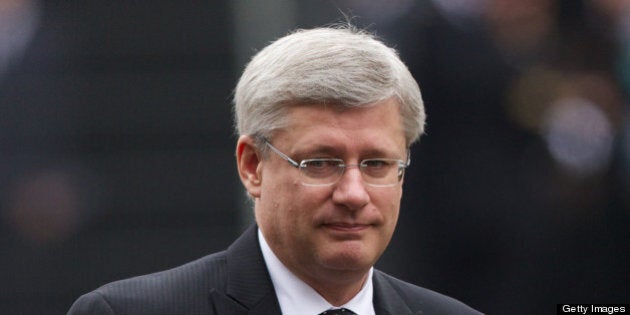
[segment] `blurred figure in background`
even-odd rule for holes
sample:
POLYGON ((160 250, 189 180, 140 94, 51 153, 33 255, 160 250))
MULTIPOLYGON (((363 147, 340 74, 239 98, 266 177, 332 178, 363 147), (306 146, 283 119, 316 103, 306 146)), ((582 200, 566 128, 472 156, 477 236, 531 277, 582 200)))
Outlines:
POLYGON ((225 4, 194 1, 183 4, 162 1, 115 4, 93 1, 0 0, 0 312, 4 314, 64 314, 79 294, 99 284, 143 271, 161 269, 224 246, 238 231, 237 220, 219 211, 207 211, 206 203, 232 210, 238 199, 237 181, 231 169, 217 169, 209 165, 208 160, 232 160, 230 121, 218 118, 229 116, 229 106, 222 106, 232 87, 231 50, 225 4))
POLYGON ((406 235, 402 245, 417 239, 421 249, 416 259, 427 271, 417 277, 440 287, 447 292, 470 295, 498 313, 512 313, 514 304, 524 306, 521 313, 541 313, 561 300, 619 300, 629 293, 621 284, 629 279, 627 233, 623 226, 629 222, 629 206, 623 192, 627 190, 627 177, 622 158, 627 96, 621 88, 622 60, 627 58, 613 29, 623 24, 619 17, 628 10, 618 1, 589 2, 532 0, 524 1, 497 0, 461 1, 435 1, 418 4, 399 29, 409 29, 399 36, 403 54, 423 88, 429 119, 425 143, 414 155, 421 160, 409 169, 417 175, 408 181, 410 194, 403 204, 403 222, 415 222, 423 226, 406 235), (427 213, 411 209, 430 209, 427 213))
POLYGON ((2 79, 10 67, 20 62, 23 53, 33 36, 39 25, 40 12, 39 3, 35 0, 2 0, 0 3, 0 79, 2 79))

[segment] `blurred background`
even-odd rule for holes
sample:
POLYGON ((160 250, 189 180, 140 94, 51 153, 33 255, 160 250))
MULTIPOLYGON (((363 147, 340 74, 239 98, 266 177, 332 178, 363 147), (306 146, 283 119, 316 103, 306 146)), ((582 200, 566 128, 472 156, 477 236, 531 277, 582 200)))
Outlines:
POLYGON ((307 28, 344 20, 343 14, 351 16, 354 23, 376 33, 397 49, 421 85, 428 115, 427 135, 413 149, 397 233, 378 267, 402 279, 451 295, 488 314, 553 314, 557 303, 628 303, 630 295, 630 110, 630 2, 622 0, 493 0, 183 1, 86 1, 0 0, 0 313, 5 314, 64 314, 78 296, 110 281, 166 269, 225 248, 253 220, 234 166, 235 139, 231 119, 231 92, 248 58, 269 42, 298 27, 307 28))

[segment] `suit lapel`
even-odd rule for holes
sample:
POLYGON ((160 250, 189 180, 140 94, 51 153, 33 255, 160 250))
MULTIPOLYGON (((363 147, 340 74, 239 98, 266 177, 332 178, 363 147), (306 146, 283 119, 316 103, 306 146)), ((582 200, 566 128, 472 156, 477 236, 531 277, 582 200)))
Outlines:
POLYGON ((381 271, 375 270, 373 276, 374 295, 373 299, 374 307, 376 315, 413 314, 412 310, 408 307, 406 302, 401 297, 396 289, 385 278, 381 271))
POLYGON ((259 246, 256 226, 250 226, 227 250, 227 270, 228 278, 226 292, 225 294, 215 291, 211 292, 211 297, 215 304, 215 308, 219 314, 279 314, 281 313, 278 301, 259 246))

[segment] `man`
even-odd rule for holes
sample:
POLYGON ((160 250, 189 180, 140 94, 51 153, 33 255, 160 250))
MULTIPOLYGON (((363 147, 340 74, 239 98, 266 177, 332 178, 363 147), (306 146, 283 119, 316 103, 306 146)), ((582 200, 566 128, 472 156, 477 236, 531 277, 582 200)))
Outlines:
POLYGON ((404 172, 409 163, 409 147, 423 132, 425 113, 418 85, 395 52, 369 34, 347 27, 297 31, 276 41, 258 53, 247 66, 237 86, 235 94, 235 111, 238 139, 236 150, 236 162, 241 181, 253 201, 256 223, 226 250, 171 270, 112 283, 83 296, 72 307, 68 314, 415 314, 479 314, 475 310, 449 297, 403 282, 372 268, 390 241, 398 218, 404 172))

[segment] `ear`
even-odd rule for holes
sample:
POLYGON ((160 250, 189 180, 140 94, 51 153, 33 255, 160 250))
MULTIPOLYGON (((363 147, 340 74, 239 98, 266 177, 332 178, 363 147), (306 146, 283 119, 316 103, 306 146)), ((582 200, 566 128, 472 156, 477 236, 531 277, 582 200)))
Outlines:
POLYGON ((255 198, 260 197, 262 177, 261 167, 262 159, 259 152, 256 147, 254 139, 249 136, 244 135, 239 137, 237 144, 236 153, 237 165, 240 178, 244 186, 250 195, 255 198))

